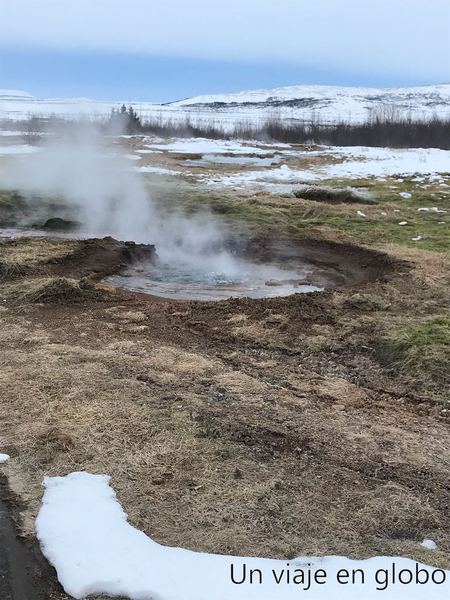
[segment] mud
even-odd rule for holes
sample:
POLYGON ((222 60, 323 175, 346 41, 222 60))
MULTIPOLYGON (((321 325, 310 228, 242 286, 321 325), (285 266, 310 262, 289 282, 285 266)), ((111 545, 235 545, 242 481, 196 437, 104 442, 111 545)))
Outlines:
POLYGON ((76 277, 90 277, 96 279, 100 279, 106 275, 118 272, 134 262, 151 261, 155 258, 156 252, 154 245, 138 244, 131 241, 118 241, 111 237, 106 237, 101 239, 95 239, 81 240, 76 251, 62 260, 55 261, 52 265, 52 275, 56 275, 76 277))
POLYGON ((17 503, 7 486, 6 478, 0 476, 0 600, 47 600, 48 583, 51 570, 40 552, 37 543, 33 543, 29 540, 25 541, 18 536, 12 515, 16 509, 17 503))
POLYGON ((396 271, 408 269, 407 263, 393 258, 382 252, 360 246, 324 240, 311 239, 295 240, 288 238, 271 239, 263 238, 255 238, 247 241, 235 242, 229 244, 233 251, 250 260, 261 262, 273 261, 277 264, 286 268, 303 265, 314 273, 309 282, 319 287, 328 288, 347 287, 378 280, 388 280, 396 271))
MULTIPOLYGON (((37 266, 22 265, 17 271, 17 275, 39 275, 83 278, 88 277, 94 280, 98 280, 111 274, 119 272, 130 264, 145 261, 152 261, 156 254, 155 247, 151 245, 140 244, 130 241, 118 241, 111 237, 106 237, 101 239, 92 239, 78 240, 74 251, 63 256, 44 260, 37 266)), ((29 241, 26 236, 0 241, 0 255, 17 246, 26 245, 29 241)), ((12 277, 15 273, 9 273, 8 278, 12 277)), ((61 244, 65 243, 61 239, 61 244)))

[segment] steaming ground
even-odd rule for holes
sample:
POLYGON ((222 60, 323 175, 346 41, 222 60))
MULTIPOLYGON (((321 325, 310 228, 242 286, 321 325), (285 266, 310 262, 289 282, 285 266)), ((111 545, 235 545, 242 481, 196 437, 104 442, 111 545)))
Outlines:
MULTIPOLYGON (((73 239, 21 238, 0 241, 0 321, 2 408, 0 452, 12 457, 1 468, 13 489, 20 530, 29 544, 36 544, 34 521, 42 499, 42 479, 78 471, 112 475, 111 484, 132 525, 161 544, 204 552, 285 559, 300 555, 403 556, 448 569, 450 565, 449 464, 450 439, 448 394, 450 305, 448 244, 449 176, 444 167, 414 158, 414 165, 369 176, 383 161, 359 150, 315 149, 234 143, 236 150, 214 142, 213 156, 252 159, 251 163, 217 162, 199 153, 148 147, 166 142, 139 138, 116 138, 105 147, 96 138, 86 146, 89 160, 74 150, 70 160, 49 141, 32 153, 3 155, 0 168, 4 185, 29 188, 24 197, 9 190, 0 193, 0 207, 5 226, 41 224, 50 216, 83 219, 93 232, 130 237, 166 246, 170 264, 188 258, 193 267, 203 255, 202 275, 234 268, 225 240, 243 235, 262 240, 288 240, 314 252, 317 266, 333 255, 342 269, 371 276, 342 279, 336 287, 318 293, 259 300, 240 298, 218 302, 175 301, 103 286, 98 279, 121 270, 123 247, 111 241, 87 243, 73 239), (285 165, 290 171, 315 173, 316 180, 275 183, 252 178, 252 184, 221 185, 223 179, 262 171, 276 173, 285 165), (281 162, 262 167, 253 161, 281 158, 281 162), (325 180, 322 175, 339 166, 340 172, 325 180), (104 211, 114 211, 105 228, 104 211)), ((46 600, 67 600, 53 574, 43 570, 36 586, 46 600)), ((273 248, 260 242, 255 249, 260 263, 269 264, 273 248)), ((13 136, 4 136, 8 146, 18 145, 13 136)))
MULTIPOLYGON (((190 273, 193 287, 184 297, 196 298, 195 289, 203 283, 211 287, 205 298, 210 296, 215 281, 223 290, 223 296, 227 297, 224 289, 228 283, 229 295, 246 295, 257 297, 264 295, 265 282, 277 276, 280 280, 299 279, 298 274, 271 267, 256 266, 237 259, 223 247, 228 235, 224 226, 206 212, 188 216, 176 209, 167 210, 153 201, 141 175, 130 167, 129 161, 140 157, 127 153, 122 147, 108 143, 91 127, 75 131, 71 137, 59 136, 56 132, 38 148, 32 158, 23 158, 5 163, 0 170, 0 184, 3 189, 18 189, 29 195, 31 205, 36 195, 60 200, 59 210, 68 218, 81 224, 78 235, 84 237, 96 237, 111 236, 117 239, 156 244, 160 258, 159 271, 155 275, 157 281, 164 280, 161 265, 166 265, 165 274, 173 273, 175 290, 166 292, 174 297, 181 297, 180 276, 183 272, 190 273)), ((150 286, 144 269, 140 275, 128 280, 130 289, 146 291, 150 286)), ((33 210, 33 222, 43 221, 52 216, 51 205, 43 205, 41 214, 33 210)), ((295 290, 293 285, 281 284, 276 292, 266 289, 267 295, 284 295, 295 290)), ((122 284, 124 279, 116 279, 115 284, 122 284)), ((150 288, 158 292, 159 286, 150 288)))

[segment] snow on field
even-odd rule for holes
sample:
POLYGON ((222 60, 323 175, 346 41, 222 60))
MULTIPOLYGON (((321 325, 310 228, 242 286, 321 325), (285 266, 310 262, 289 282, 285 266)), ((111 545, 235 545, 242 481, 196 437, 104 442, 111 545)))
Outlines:
POLYGON ((261 156, 246 156, 244 155, 232 156, 216 154, 204 154, 201 159, 195 160, 186 160, 184 164, 196 166, 210 167, 214 165, 221 165, 254 166, 263 167, 275 165, 283 160, 281 156, 265 158, 261 156))
MULTIPOLYGON (((369 177, 385 178, 391 176, 406 176, 415 174, 428 175, 430 180, 435 180, 437 173, 450 173, 450 151, 437 149, 411 149, 397 150, 386 148, 356 147, 328 147, 312 151, 290 152, 288 156, 304 159, 317 157, 325 159, 329 158, 336 162, 320 160, 304 169, 290 167, 286 164, 274 169, 256 170, 210 178, 206 182, 210 184, 234 187, 265 183, 271 184, 282 183, 289 184, 331 179, 357 179, 369 177)), ((440 175, 438 181, 444 181, 440 175)))
POLYGON ((10 458, 10 456, 8 454, 0 453, 0 463, 3 463, 7 462, 10 458))
POLYGON ((355 147, 351 148, 331 148, 333 154, 346 156, 345 162, 328 166, 328 174, 332 177, 365 177, 369 176, 384 177, 395 175, 427 174, 450 173, 450 151, 437 149, 413 149, 395 150, 387 148, 355 147))
MULTIPOLYGON (((125 100, 125 104, 133 106, 144 119, 152 119, 162 122, 185 122, 188 118, 191 123, 219 126, 229 130, 237 123, 260 123, 270 118, 278 118, 288 121, 318 119, 323 122, 334 122, 341 120, 352 122, 366 121, 371 112, 386 108, 405 117, 429 118, 437 115, 443 117, 450 116, 450 85, 438 85, 404 88, 367 88, 307 85, 300 85, 273 89, 253 90, 235 93, 201 96, 166 104, 125 100)), ((36 98, 25 92, 5 90, 0 90, 0 118, 23 119, 31 115, 46 116, 104 118, 110 114, 112 108, 119 108, 123 102, 97 101, 85 98, 62 98, 44 99, 36 98)))
POLYGON ((26 144, 22 144, 20 145, 0 145, 0 155, 19 155, 35 153, 40 151, 40 148, 38 147, 26 144))
POLYGON ((247 145, 243 142, 236 140, 219 140, 200 138, 190 138, 186 139, 175 139, 165 143, 148 144, 149 148, 157 150, 161 150, 172 153, 189 154, 226 154, 228 153, 237 155, 242 154, 256 154, 260 155, 271 154, 275 151, 273 147, 264 147, 247 145))
POLYGON ((68 594, 78 599, 95 594, 120 595, 136 600, 150 599, 169 600, 292 600, 305 596, 311 600, 380 600, 441 600, 448 599, 450 592, 450 572, 439 571, 403 558, 378 557, 363 561, 353 561, 342 557, 308 558, 303 557, 289 561, 213 555, 160 545, 127 522, 127 517, 118 501, 107 476, 78 472, 62 477, 48 477, 44 479, 45 491, 42 505, 36 521, 37 534, 43 553, 56 569, 59 580, 68 594), (357 576, 355 585, 338 583, 336 574, 342 569, 362 569, 366 578, 363 586, 357 576), (397 575, 402 571, 404 581, 408 581, 410 571, 416 576, 416 569, 421 569, 421 579, 429 578, 427 583, 417 585, 395 582, 389 579, 394 564, 397 575), (255 571, 253 582, 233 583, 231 579, 231 564, 235 582, 241 582, 245 568, 248 579, 249 569, 260 569, 262 580, 259 584, 259 576, 255 571), (288 571, 291 577, 290 584, 284 579, 288 571), (312 576, 312 582, 308 590, 308 574, 312 576), (300 583, 300 574, 305 576, 305 583, 300 583), (282 577, 277 585, 274 576, 282 577), (295 575, 297 583, 291 582, 295 575))
POLYGON ((141 149, 135 151, 139 154, 158 154, 162 151, 145 148, 146 149, 141 149))
POLYGON ((27 132, 10 130, 0 130, 0 137, 15 137, 23 135, 27 135, 27 132))
POLYGON ((180 174, 180 172, 172 169, 162 168, 163 167, 149 166, 138 166, 140 167, 135 167, 134 166, 133 171, 144 173, 149 173, 163 175, 176 175, 180 174))

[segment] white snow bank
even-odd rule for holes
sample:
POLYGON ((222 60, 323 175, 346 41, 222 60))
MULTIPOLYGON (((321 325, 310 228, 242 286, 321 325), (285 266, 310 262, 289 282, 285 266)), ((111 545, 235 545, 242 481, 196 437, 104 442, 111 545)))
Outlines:
POLYGON ((10 458, 10 456, 8 454, 0 453, 0 463, 3 463, 7 462, 10 458))
POLYGON ((106 476, 79 472, 64 476, 44 479, 45 491, 42 505, 36 521, 37 535, 44 554, 56 569, 59 580, 67 593, 80 600, 90 594, 120 595, 136 600, 255 600, 292 600, 304 597, 314 600, 380 600, 447 600, 450 593, 450 572, 435 570, 407 559, 380 557, 358 562, 339 557, 313 558, 298 558, 289 562, 264 559, 226 556, 198 553, 183 549, 161 546, 140 531, 128 524, 126 515, 119 504, 106 476), (406 582, 410 570, 415 575, 418 568, 423 581, 428 576, 430 583, 420 585, 386 582, 386 575, 393 572, 394 567, 398 578, 400 570, 406 582), (348 584, 338 583, 337 574, 341 569, 363 569, 366 583, 348 584), (244 566, 248 577, 250 569, 259 569, 263 580, 260 584, 258 571, 253 573, 253 584, 246 582, 240 584, 231 582, 231 564, 236 581, 242 581, 244 566), (308 574, 312 574, 313 582, 307 590, 308 574), (283 578, 288 571, 291 577, 290 584, 283 578), (305 583, 300 583, 301 572, 306 578, 305 583), (276 584, 274 573, 282 579, 276 584), (377 592, 376 587, 386 589, 377 592), (433 573, 435 583, 430 580, 433 573), (295 574, 299 578, 293 583, 295 574))

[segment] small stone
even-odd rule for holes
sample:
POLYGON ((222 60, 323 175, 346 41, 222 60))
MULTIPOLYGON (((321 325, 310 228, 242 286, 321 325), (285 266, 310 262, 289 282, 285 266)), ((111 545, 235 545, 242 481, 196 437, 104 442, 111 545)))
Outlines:
POLYGON ((234 477, 235 479, 239 479, 243 477, 243 473, 240 468, 236 468, 234 472, 234 477))

